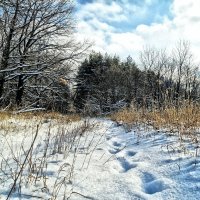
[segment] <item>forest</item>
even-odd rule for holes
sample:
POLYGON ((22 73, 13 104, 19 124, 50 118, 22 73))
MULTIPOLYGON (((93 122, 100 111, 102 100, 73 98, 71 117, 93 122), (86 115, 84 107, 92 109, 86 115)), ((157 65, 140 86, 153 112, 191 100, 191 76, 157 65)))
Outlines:
MULTIPOLYGON (((168 25, 172 29, 180 24, 182 29, 184 20, 188 18, 184 11, 199 8, 198 1, 194 0, 183 1, 179 0, 167 1, 138 1, 120 0, 116 1, 98 0, 0 0, 0 199, 27 200, 43 199, 48 200, 141 200, 199 200, 200 192, 200 66, 194 53, 194 40, 197 40, 196 48, 200 44, 197 38, 193 38, 193 45, 179 33, 180 39, 171 44, 169 35, 172 31, 167 30, 168 25), (166 31, 168 45, 163 48, 159 48, 159 36, 154 33, 155 46, 148 44, 148 40, 138 54, 134 54, 134 49, 142 41, 138 34, 146 30, 162 27, 162 23, 167 23, 162 34, 166 31), (134 32, 128 32, 126 25, 114 23, 115 20, 129 20, 122 17, 129 10, 131 5, 135 14, 145 14, 147 18, 152 20, 152 24, 142 24, 145 20, 140 21, 134 32), (96 43, 103 43, 100 37, 105 37, 105 49, 95 50, 96 43), (169 6, 174 18, 170 18, 164 11, 163 7, 169 6), (119 47, 123 42, 122 49, 113 49, 116 51, 107 51, 107 46, 119 47), (125 57, 114 52, 132 52, 125 57), (148 10, 143 9, 139 9, 143 4, 147 5, 148 10), (82 38, 81 33, 88 34, 88 38, 82 38), (89 38, 93 35, 97 38, 94 42, 89 38), (124 36, 129 36, 125 43, 124 36), (137 36, 131 40, 130 35, 137 36), (82 14, 82 22, 78 19, 82 14), (117 32, 115 28, 121 25, 117 32), (162 17, 164 22, 159 21, 162 17)), ((198 9, 198 16, 194 16, 192 11, 191 27, 186 29, 192 34, 190 28, 197 24, 200 18, 198 9)), ((135 25, 130 17, 131 27, 135 25)), ((151 31, 147 35, 151 38, 151 31)))
POLYGON ((78 38, 74 38, 75 22, 73 16, 74 4, 70 1, 56 1, 28 0, 7 0, 1 1, 0 26, 0 98, 0 105, 2 109, 9 109, 28 110, 32 109, 56 111, 64 113, 72 112, 96 114, 106 114, 124 108, 133 106, 138 109, 144 107, 149 110, 156 109, 164 109, 170 106, 178 107, 186 102, 191 103, 198 103, 200 92, 200 77, 199 66, 194 62, 190 47, 190 42, 183 40, 177 41, 173 49, 169 52, 165 49, 158 49, 148 46, 144 47, 139 56, 141 58, 136 63, 132 57, 127 54, 127 59, 123 60, 117 55, 112 55, 95 52, 90 52, 91 45, 90 41, 78 42, 78 38))

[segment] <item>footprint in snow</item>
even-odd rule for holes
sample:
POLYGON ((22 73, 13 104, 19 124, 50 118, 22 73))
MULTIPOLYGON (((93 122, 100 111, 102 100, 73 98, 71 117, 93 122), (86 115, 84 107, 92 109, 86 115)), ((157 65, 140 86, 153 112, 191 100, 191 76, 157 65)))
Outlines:
POLYGON ((167 187, 165 183, 161 180, 157 180, 153 175, 147 172, 146 171, 143 175, 143 184, 144 192, 147 194, 151 194, 151 195, 156 193, 159 192, 163 191, 163 190, 167 189, 167 187))
POLYGON ((137 167, 137 164, 134 164, 130 162, 123 157, 120 157, 116 159, 119 161, 119 162, 122 168, 121 172, 126 172, 133 168, 137 167))
POLYGON ((115 141, 111 144, 115 147, 121 147, 121 143, 115 141))
POLYGON ((113 149, 109 150, 109 153, 112 154, 116 154, 120 152, 122 150, 118 148, 119 149, 113 149))
POLYGON ((126 154, 127 156, 131 157, 135 156, 137 152, 131 151, 127 151, 126 154))
POLYGON ((143 181, 144 183, 148 183, 154 181, 155 179, 155 178, 151 173, 145 172, 143 174, 143 181))
POLYGON ((112 146, 110 150, 109 149, 109 153, 114 154, 116 154, 123 150, 124 147, 123 147, 121 143, 114 141, 113 143, 112 141, 112 146))
POLYGON ((107 136, 106 139, 108 142, 111 138, 111 136, 107 136))

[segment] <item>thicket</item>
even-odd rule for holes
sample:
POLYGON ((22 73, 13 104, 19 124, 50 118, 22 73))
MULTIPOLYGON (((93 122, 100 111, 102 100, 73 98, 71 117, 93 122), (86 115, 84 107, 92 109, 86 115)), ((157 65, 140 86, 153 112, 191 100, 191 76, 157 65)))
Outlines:
POLYGON ((119 57, 93 52, 86 56, 87 49, 91 46, 86 42, 82 43, 78 43, 74 37, 75 20, 73 14, 74 6, 71 0, 51 0, 47 1, 39 0, 4 0, 0 2, 0 106, 2 109, 37 110, 48 110, 66 113, 73 110, 80 113, 91 114, 102 114, 114 112, 122 108, 134 106, 138 109, 144 108, 148 110, 158 109, 160 110, 173 106, 178 109, 186 100, 189 103, 199 103, 200 91, 200 74, 198 66, 194 63, 190 48, 189 43, 185 41, 180 41, 170 53, 164 50, 147 47, 141 52, 140 60, 137 64, 130 56, 124 61, 121 61, 119 57), (76 76, 73 70, 78 63, 79 68, 76 76))
POLYGON ((119 57, 113 57, 106 54, 97 53, 93 52, 80 66, 75 80, 76 82, 75 88, 76 90, 74 105, 79 112, 98 113, 109 113, 124 108, 129 108, 132 106, 138 110, 143 109, 150 111, 157 110, 164 110, 167 108, 176 108, 177 110, 184 105, 198 104, 200 101, 200 72, 198 66, 194 63, 190 48, 189 43, 181 40, 169 55, 166 51, 147 47, 140 53, 140 65, 137 65, 129 55, 126 61, 120 61, 119 57))
POLYGON ((68 81, 71 70, 71 66, 81 58, 89 46, 88 42, 78 43, 73 36, 75 24, 73 14, 74 6, 71 0, 50 0, 46 1, 40 0, 0 0, 0 104, 1 108, 38 109, 54 110, 62 112, 66 112, 68 108, 68 103, 70 96, 68 81))

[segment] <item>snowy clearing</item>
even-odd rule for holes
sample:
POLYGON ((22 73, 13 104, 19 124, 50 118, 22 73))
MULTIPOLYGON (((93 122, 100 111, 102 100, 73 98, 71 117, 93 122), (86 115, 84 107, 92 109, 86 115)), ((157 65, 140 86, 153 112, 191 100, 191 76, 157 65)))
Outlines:
POLYGON ((199 199, 200 195, 200 160, 198 156, 198 147, 195 142, 191 143, 186 138, 179 142, 178 136, 163 131, 156 131, 152 128, 147 126, 133 127, 129 133, 124 127, 109 120, 97 119, 84 120, 79 122, 74 122, 67 124, 60 124, 52 120, 47 120, 39 122, 33 119, 32 121, 18 121, 14 119, 10 119, 7 123, 13 126, 12 131, 6 130, 5 126, 0 132, 0 139, 1 143, 0 150, 0 199, 6 199, 13 185, 16 180, 10 199, 69 199, 76 200, 80 199, 111 200, 160 199, 188 199, 192 200, 199 199), (38 125, 38 134, 31 150, 30 147, 36 133, 37 123, 38 125))

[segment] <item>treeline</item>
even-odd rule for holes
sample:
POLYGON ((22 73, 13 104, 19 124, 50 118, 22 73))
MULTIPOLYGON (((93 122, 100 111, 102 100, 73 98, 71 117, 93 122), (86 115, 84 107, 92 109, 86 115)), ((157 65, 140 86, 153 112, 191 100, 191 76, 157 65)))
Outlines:
POLYGON ((154 48, 145 48, 140 56, 140 66, 137 65, 129 55, 126 61, 120 61, 119 57, 106 55, 102 55, 101 53, 93 53, 80 65, 76 79, 76 91, 74 105, 77 112, 102 113, 108 113, 124 107, 134 106, 138 109, 143 108, 150 110, 157 109, 162 109, 172 106, 178 108, 187 101, 187 104, 200 102, 200 72, 198 66, 195 66, 189 47, 189 43, 181 40, 169 55, 165 50, 158 50, 154 48))
POLYGON ((87 49, 91 46, 86 42, 82 43, 78 43, 73 33, 75 32, 75 21, 73 16, 74 6, 71 0, 0 0, 0 107, 4 109, 21 109, 25 110, 34 109, 41 109, 57 111, 65 113, 72 111, 96 114, 112 112, 124 107, 136 106, 136 108, 161 109, 167 106, 175 106, 178 108, 184 101, 193 102, 199 102, 200 91, 199 68, 194 64, 188 41, 180 41, 171 53, 153 48, 146 48, 141 52, 139 65, 129 56, 126 61, 121 61, 119 57, 94 52, 86 56, 87 49), (76 76, 73 69, 78 65, 79 67, 76 76))

